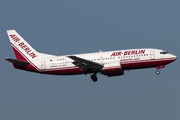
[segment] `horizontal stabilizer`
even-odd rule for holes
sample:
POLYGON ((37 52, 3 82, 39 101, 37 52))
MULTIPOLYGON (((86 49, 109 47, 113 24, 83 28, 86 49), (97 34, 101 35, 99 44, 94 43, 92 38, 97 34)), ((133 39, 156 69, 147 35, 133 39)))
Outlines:
POLYGON ((28 65, 30 63, 28 62, 19 60, 8 58, 3 58, 13 64, 18 65, 28 65))

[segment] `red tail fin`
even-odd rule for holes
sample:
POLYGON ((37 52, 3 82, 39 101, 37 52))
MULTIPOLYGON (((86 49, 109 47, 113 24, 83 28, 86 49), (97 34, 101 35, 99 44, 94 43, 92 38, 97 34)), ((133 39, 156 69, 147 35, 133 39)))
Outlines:
POLYGON ((17 60, 26 61, 28 61, 15 49, 15 45, 14 48, 12 44, 12 47, 17 60))

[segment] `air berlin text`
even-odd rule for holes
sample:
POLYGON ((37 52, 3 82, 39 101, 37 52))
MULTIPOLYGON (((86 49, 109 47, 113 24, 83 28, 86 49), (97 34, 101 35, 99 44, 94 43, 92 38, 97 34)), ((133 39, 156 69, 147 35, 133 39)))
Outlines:
POLYGON ((144 54, 145 52, 145 50, 132 50, 128 51, 120 52, 115 52, 110 56, 115 56, 128 55, 140 54, 144 54))
POLYGON ((9 35, 17 44, 18 42, 19 47, 20 47, 32 58, 38 57, 37 56, 33 51, 32 53, 32 51, 28 46, 23 43, 25 42, 20 42, 20 39, 15 35, 9 35))

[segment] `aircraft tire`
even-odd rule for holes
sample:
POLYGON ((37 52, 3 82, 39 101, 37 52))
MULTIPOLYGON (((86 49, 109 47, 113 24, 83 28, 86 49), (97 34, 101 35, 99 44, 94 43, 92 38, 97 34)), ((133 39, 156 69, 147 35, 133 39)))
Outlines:
POLYGON ((91 75, 91 78, 93 82, 97 82, 97 76, 95 75, 91 75))
POLYGON ((160 71, 157 70, 156 73, 158 76, 160 73, 160 71))

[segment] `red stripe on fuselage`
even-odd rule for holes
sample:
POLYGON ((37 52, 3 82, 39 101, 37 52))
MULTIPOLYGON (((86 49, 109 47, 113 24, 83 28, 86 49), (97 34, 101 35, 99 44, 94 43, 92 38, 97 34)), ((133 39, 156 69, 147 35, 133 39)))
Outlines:
POLYGON ((147 68, 158 67, 156 66, 166 65, 174 61, 174 59, 172 58, 167 58, 163 59, 159 59, 149 60, 145 60, 133 62, 132 61, 128 62, 121 62, 122 69, 125 70, 138 69, 147 68))
MULTIPOLYGON (((129 70, 136 69, 149 68, 156 67, 161 65, 165 65, 170 63, 174 61, 174 59, 172 58, 166 58, 164 59, 145 60, 133 61, 125 62, 121 62, 121 65, 123 70, 129 70)), ((85 72, 81 71, 83 70, 77 67, 64 67, 62 68, 58 68, 48 69, 45 71, 43 72, 47 74, 63 75, 69 75, 84 74, 91 73, 92 71, 85 72)), ((115 70, 113 69, 118 67, 111 66, 113 67, 108 67, 108 69, 110 69, 115 70)), ((101 72, 100 70, 99 72, 101 72)))

